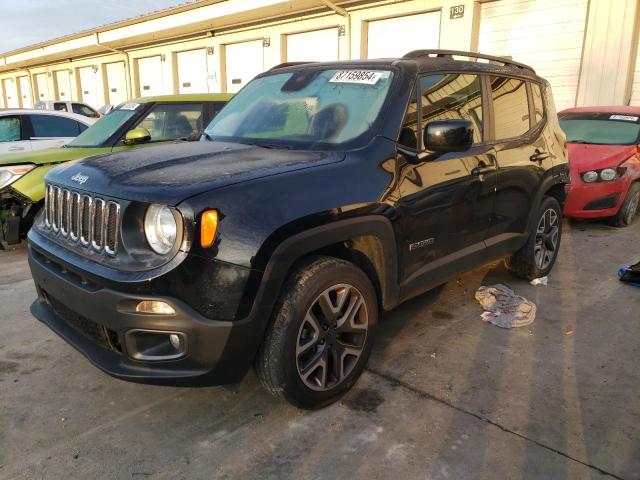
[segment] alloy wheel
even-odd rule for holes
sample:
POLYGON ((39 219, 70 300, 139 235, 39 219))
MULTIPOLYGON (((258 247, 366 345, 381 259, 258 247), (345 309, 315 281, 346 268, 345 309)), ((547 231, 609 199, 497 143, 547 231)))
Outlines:
POLYGON ((629 207, 627 211, 627 225, 632 223, 637 212, 640 201, 640 190, 634 194, 634 195, 630 202, 629 207))
POLYGON ((541 270, 545 270, 552 262, 556 255, 559 242, 559 235, 560 227, 558 213, 553 209, 549 208, 544 212, 539 221, 536 233, 536 240, 534 248, 534 256, 537 267, 541 270))
POLYGON ((366 303, 360 291, 352 285, 339 284, 328 288, 315 299, 306 313, 298 333, 295 350, 297 370, 300 378, 306 386, 315 391, 324 391, 332 389, 344 381, 354 369, 364 349, 369 326, 369 321, 366 303))

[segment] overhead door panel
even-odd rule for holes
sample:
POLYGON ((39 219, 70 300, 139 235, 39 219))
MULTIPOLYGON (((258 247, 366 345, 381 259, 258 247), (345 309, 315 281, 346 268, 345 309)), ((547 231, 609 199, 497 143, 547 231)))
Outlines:
POLYGON ((226 82, 227 92, 233 93, 237 92, 258 74, 264 71, 263 45, 261 40, 252 41, 226 45, 225 65, 226 67, 226 82))
POLYGON ((22 108, 32 108, 33 106, 31 92, 30 81, 28 76, 23 76, 18 78, 22 108))
POLYGON ((161 56, 157 56, 149 57, 138 60, 139 88, 140 92, 140 96, 144 97, 164 94, 162 65, 161 56))
POLYGON ((574 106, 579 78, 587 11, 588 0, 567 0, 560 2, 556 0, 502 0, 481 4, 481 13, 479 43, 479 52, 500 56, 510 56, 515 60, 531 65, 539 75, 547 79, 551 85, 556 105, 559 110, 574 106))
POLYGON ((35 83, 37 92, 36 93, 37 101, 44 101, 49 99, 48 77, 46 73, 35 74, 35 83))
POLYGON ((56 100, 64 100, 69 101, 73 100, 70 74, 69 70, 54 71, 54 75, 56 84, 56 100))
POLYGON ((95 108, 99 107, 97 87, 97 74, 92 67, 84 67, 79 69, 81 92, 81 101, 95 108))
POLYGON ((11 79, 4 79, 3 84, 5 96, 5 102, 8 108, 19 108, 19 101, 17 93, 16 85, 14 79, 10 78, 11 79))
POLYGON ((368 22, 367 58, 386 58, 401 57, 412 50, 421 49, 433 49, 439 47, 440 27, 440 11, 378 20, 368 22))
POLYGON ((108 97, 108 103, 115 106, 127 101, 126 75, 124 62, 114 62, 106 65, 108 97))
POLYGON ((289 62, 306 61, 335 61, 339 59, 339 37, 337 28, 326 29, 296 34, 287 35, 287 53, 286 60, 289 62))
POLYGON ((635 69, 633 79, 630 105, 635 106, 640 106, 640 36, 638 42, 638 46, 636 58, 635 63, 635 69))
POLYGON ((205 49, 177 52, 178 79, 179 85, 179 93, 209 93, 207 78, 208 73, 207 64, 207 57, 205 49))

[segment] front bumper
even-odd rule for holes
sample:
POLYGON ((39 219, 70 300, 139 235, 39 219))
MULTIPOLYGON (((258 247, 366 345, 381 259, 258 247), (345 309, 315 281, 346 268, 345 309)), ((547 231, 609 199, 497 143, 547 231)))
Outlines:
POLYGON ((567 197, 564 206, 564 216, 572 218, 602 218, 615 216, 618 212, 625 198, 628 187, 628 182, 624 179, 620 179, 612 182, 600 182, 589 184, 578 182, 570 184, 566 186, 567 197))
POLYGON ((62 263, 29 246, 29 263, 39 297, 31 306, 31 313, 87 357, 93 364, 105 372, 120 379, 144 383, 189 386, 220 385, 239 382, 250 368, 260 341, 261 331, 251 316, 239 321, 216 321, 204 317, 181 301, 170 297, 124 293, 95 284, 66 269, 62 263), (185 337, 185 355, 173 360, 142 361, 134 359, 125 339, 127 332, 138 329, 160 332, 179 332, 185 337), (142 300, 159 300, 170 304, 175 310, 175 315, 158 315, 135 312, 135 306, 142 300))

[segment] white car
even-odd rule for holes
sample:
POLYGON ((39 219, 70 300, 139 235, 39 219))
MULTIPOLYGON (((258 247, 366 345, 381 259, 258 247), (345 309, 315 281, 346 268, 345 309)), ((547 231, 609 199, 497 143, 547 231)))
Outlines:
POLYGON ((62 146, 70 141, 94 123, 97 119, 76 114, 57 111, 21 109, 0 110, 0 154, 38 150, 62 146))
POLYGON ((38 110, 51 110, 74 113, 92 118, 100 118, 101 114, 92 107, 84 103, 69 101, 57 101, 48 100, 44 101, 39 101, 36 103, 34 108, 38 110))

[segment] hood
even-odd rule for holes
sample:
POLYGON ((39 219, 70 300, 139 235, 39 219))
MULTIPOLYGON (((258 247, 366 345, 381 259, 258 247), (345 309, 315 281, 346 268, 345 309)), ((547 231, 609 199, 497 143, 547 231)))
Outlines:
POLYGON ((189 143, 181 142, 125 151, 112 154, 87 158, 81 161, 62 165, 47 173, 46 180, 56 184, 122 199, 174 205, 194 195, 227 185, 256 178, 319 165, 341 161, 344 157, 344 153, 330 152, 320 152, 267 148, 249 145, 219 142, 202 141, 189 143))
POLYGON ((609 167, 616 167, 635 153, 636 149, 636 145, 611 145, 589 144, 568 143, 568 152, 571 169, 578 172, 603 169, 609 167))
POLYGON ((44 165, 52 163, 57 163, 80 159, 106 151, 111 150, 108 148, 70 148, 60 147, 29 152, 25 152, 0 156, 0 165, 33 164, 40 165, 44 165))

